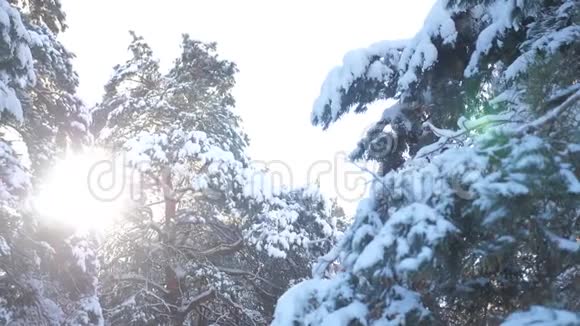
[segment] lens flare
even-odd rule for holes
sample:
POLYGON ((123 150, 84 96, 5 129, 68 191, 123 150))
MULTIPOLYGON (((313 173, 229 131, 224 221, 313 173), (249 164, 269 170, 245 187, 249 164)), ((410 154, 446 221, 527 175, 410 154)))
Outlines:
POLYGON ((114 161, 105 151, 94 150, 80 154, 70 155, 64 159, 58 161, 39 187, 39 191, 32 201, 35 211, 48 222, 60 223, 78 230, 87 230, 102 229, 110 225, 115 219, 119 218, 123 208, 125 199, 122 192, 115 185, 120 182, 112 171, 116 168, 114 161), (117 191, 115 196, 104 196, 102 192, 117 191), (103 170, 106 165, 108 171, 103 170))

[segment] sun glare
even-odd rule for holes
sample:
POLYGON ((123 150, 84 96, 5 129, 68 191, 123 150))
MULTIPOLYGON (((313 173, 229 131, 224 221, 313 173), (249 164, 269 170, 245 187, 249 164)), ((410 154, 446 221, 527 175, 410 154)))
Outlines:
POLYGON ((123 206, 123 199, 119 191, 117 196, 103 196, 103 192, 115 188, 115 175, 110 173, 115 164, 104 151, 93 150, 82 154, 71 155, 64 159, 57 162, 52 170, 41 184, 39 193, 33 199, 34 208, 42 218, 49 222, 59 223, 80 230, 89 230, 94 229, 101 230, 109 225, 119 216, 123 206))

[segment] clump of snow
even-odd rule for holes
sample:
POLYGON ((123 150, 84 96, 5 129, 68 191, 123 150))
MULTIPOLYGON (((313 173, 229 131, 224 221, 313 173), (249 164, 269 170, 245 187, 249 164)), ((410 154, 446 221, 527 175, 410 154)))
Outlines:
POLYGON ((17 9, 13 7, 5 0, 0 0, 0 37, 7 48, 5 52, 13 55, 3 58, 3 66, 12 66, 24 72, 17 75, 12 72, 5 69, 0 70, 0 112, 6 111, 16 118, 21 123, 23 119, 23 112, 20 102, 16 96, 14 86, 23 88, 35 83, 35 76, 33 66, 33 61, 29 45, 32 42, 30 34, 24 25, 17 9))
POLYGON ((387 325, 398 325, 405 324, 405 315, 417 309, 423 317, 429 314, 428 310, 423 307, 420 296, 419 294, 401 286, 395 285, 392 290, 394 293, 394 298, 386 308, 383 315, 395 318, 389 321, 387 325))
POLYGON ((17 154, 11 146, 10 144, 0 140, 0 174, 3 178, 0 178, 0 201, 2 204, 10 202, 16 199, 18 195, 30 187, 30 177, 26 169, 22 166, 17 154))
POLYGON ((344 91, 350 87, 355 80, 364 76, 372 79, 381 80, 386 80, 390 78, 394 72, 394 67, 391 67, 390 62, 386 62, 379 60, 371 61, 377 56, 385 58, 384 60, 391 60, 391 57, 398 58, 400 51, 407 43, 406 41, 386 41, 374 44, 367 48, 355 50, 351 51, 344 56, 342 66, 334 68, 328 75, 322 85, 319 97, 315 101, 311 118, 313 123, 317 123, 322 120, 327 111, 327 106, 330 108, 330 120, 336 120, 342 107, 342 98, 344 91))
POLYGON ((243 184, 244 184, 243 191, 244 196, 252 198, 259 202, 267 201, 272 199, 282 193, 283 189, 275 182, 272 175, 263 171, 251 168, 242 170, 243 184))
POLYGON ((546 233, 548 237, 552 242, 558 246, 558 248, 564 251, 568 251, 573 253, 576 252, 580 252, 580 240, 579 242, 576 238, 570 239, 563 238, 559 236, 552 232, 545 230, 546 233))
POLYGON ((506 70, 504 75, 507 80, 515 78, 520 74, 526 71, 530 64, 534 62, 537 54, 544 52, 549 54, 553 54, 560 48, 577 40, 580 36, 580 26, 576 25, 572 25, 555 32, 546 34, 534 42, 533 42, 528 51, 527 51, 514 60, 506 70))
POLYGON ((580 38, 580 26, 576 25, 566 26, 574 11, 574 5, 573 1, 564 1, 556 12, 558 13, 554 27, 548 26, 534 26, 539 23, 533 23, 531 29, 537 29, 537 35, 530 35, 534 37, 531 41, 524 42, 521 47, 522 54, 514 60, 506 70, 503 77, 508 80, 513 79, 527 70, 530 64, 536 60, 538 54, 547 55, 555 54, 560 48, 577 40, 580 38))
POLYGON ((0 236, 0 256, 10 255, 11 251, 10 247, 6 241, 4 237, 0 236))
POLYGON ((418 70, 425 71, 429 69, 437 60, 438 52, 432 40, 439 38, 443 39, 443 44, 453 45, 457 36, 457 32, 455 28, 455 24, 451 16, 454 12, 453 8, 447 8, 447 1, 437 1, 434 5, 427 17, 421 30, 411 41, 402 52, 400 61, 397 65, 400 73, 399 84, 399 91, 405 91, 411 84, 417 80, 416 74, 418 70))
POLYGON ((23 120, 23 113, 22 108, 20 102, 17 97, 14 90, 1 82, 0 83, 0 109, 8 112, 13 116, 20 122, 24 121, 23 120))
POLYGON ((97 296, 90 296, 82 298, 76 303, 78 306, 75 316, 74 315, 75 322, 81 325, 88 325, 103 326, 105 325, 101 306, 99 300, 97 296), (95 324, 95 316, 99 316, 98 318, 95 324))
POLYGON ((319 325, 324 326, 347 325, 356 320, 362 322, 365 320, 365 316, 368 312, 368 309, 366 305, 358 301, 354 301, 348 305, 334 311, 324 318, 323 322, 319 325))
MULTIPOLYGON (((470 77, 478 72, 478 68, 477 68, 482 56, 486 55, 493 47, 493 42, 503 35, 507 30, 512 28, 517 29, 518 25, 512 18, 514 10, 522 5, 518 0, 502 0, 493 2, 487 9, 486 13, 482 19, 489 22, 489 24, 478 36, 475 49, 471 56, 470 60, 464 72, 466 77, 470 77)), ((500 41, 496 45, 501 46, 500 41)))
POLYGON ((300 320, 305 325, 310 325, 309 320, 305 318, 305 312, 311 312, 312 308, 308 306, 312 298, 322 297, 327 289, 332 285, 332 281, 321 279, 304 281, 293 287, 284 293, 278 300, 273 322, 271 326, 295 326, 295 321, 300 320))
POLYGON ((332 214, 330 202, 322 195, 317 187, 309 186, 295 189, 281 189, 278 193, 265 198, 261 189, 257 194, 244 192, 243 196, 261 207, 261 211, 257 215, 252 225, 245 233, 246 240, 260 251, 265 251, 269 256, 279 258, 286 258, 288 252, 299 249, 313 250, 325 242, 336 239, 341 235, 337 230, 336 219, 332 214))
POLYGON ((364 249, 360 254, 353 268, 354 272, 371 267, 384 260, 386 250, 392 248, 396 251, 396 256, 394 260, 390 259, 386 264, 394 267, 399 272, 404 273, 417 270, 421 264, 427 262, 432 256, 432 249, 426 246, 422 247, 418 250, 411 248, 418 240, 423 241, 427 245, 435 245, 439 239, 445 237, 448 233, 456 231, 455 227, 430 207, 424 204, 414 203, 395 212, 387 221, 376 236, 364 249), (405 234, 401 234, 401 230, 406 230, 405 234))
POLYGON ((569 311, 548 308, 540 306, 532 306, 531 310, 513 313, 500 325, 503 326, 515 326, 540 325, 563 326, 571 326, 580 324, 580 314, 569 311))
POLYGON ((342 101, 343 97, 356 80, 364 78, 380 81, 389 84, 395 75, 399 76, 397 84, 397 93, 407 91, 409 86, 417 80, 417 73, 427 71, 438 60, 438 51, 433 42, 440 38, 445 45, 453 46, 458 35, 452 16, 459 9, 447 7, 447 1, 440 1, 436 2, 424 23, 424 27, 411 40, 405 41, 385 41, 374 44, 367 48, 351 51, 345 55, 342 65, 333 69, 328 75, 323 83, 320 93, 314 104, 311 119, 315 125, 323 121, 336 121, 344 109, 342 101))
POLYGON ((76 241, 72 244, 72 255, 76 260, 76 264, 83 272, 87 272, 87 261, 91 260, 95 255, 93 251, 88 244, 86 240, 79 240, 81 241, 76 241))

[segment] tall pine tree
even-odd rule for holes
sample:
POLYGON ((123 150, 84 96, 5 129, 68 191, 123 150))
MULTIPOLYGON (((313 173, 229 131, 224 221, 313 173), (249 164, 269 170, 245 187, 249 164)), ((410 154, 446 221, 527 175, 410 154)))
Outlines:
POLYGON ((351 110, 360 113, 377 100, 391 99, 396 101, 360 142, 351 155, 352 160, 373 160, 381 163, 381 169, 376 173, 369 197, 360 203, 354 222, 339 245, 319 261, 314 278, 292 288, 278 302, 274 325, 530 325, 579 325, 580 261, 579 178, 580 68, 580 4, 575 0, 537 1, 498 0, 486 1, 441 0, 436 2, 420 31, 409 41, 379 43, 347 54, 342 65, 330 73, 314 106, 312 122, 325 128, 351 110), (343 270, 328 279, 325 272, 329 262, 339 260, 343 270))
POLYGON ((120 160, 143 181, 138 185, 141 197, 107 237, 103 254, 103 303, 106 308, 108 321, 113 325, 264 325, 270 321, 276 299, 291 283, 307 276, 313 259, 329 249, 338 235, 336 220, 332 214, 333 206, 315 188, 276 189, 268 174, 251 166, 245 154, 247 139, 240 126, 240 119, 232 110, 234 100, 231 94, 236 67, 233 63, 218 57, 215 44, 196 41, 185 35, 182 42, 182 53, 167 74, 162 73, 151 49, 141 37, 132 34, 133 40, 129 47, 132 55, 128 61, 115 67, 113 77, 107 85, 102 104, 94 112, 94 130, 99 132, 99 142, 114 148, 120 160))

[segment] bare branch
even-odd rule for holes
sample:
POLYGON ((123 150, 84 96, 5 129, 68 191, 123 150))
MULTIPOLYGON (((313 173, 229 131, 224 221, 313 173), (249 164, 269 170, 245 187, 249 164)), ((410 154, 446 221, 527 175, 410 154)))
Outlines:
POLYGON ((273 288, 280 290, 284 290, 283 289, 272 282, 254 273, 247 271, 239 269, 230 268, 224 267, 219 267, 218 265, 217 269, 227 274, 234 275, 243 276, 247 276, 253 279, 257 279, 267 284, 273 288))
POLYGON ((233 243, 229 244, 220 244, 209 249, 201 251, 198 251, 192 248, 183 246, 177 247, 180 249, 185 249, 191 251, 193 255, 204 257, 209 257, 218 255, 227 254, 233 253, 240 250, 243 246, 243 240, 244 239, 240 238, 233 243))
POLYGON ((543 125, 551 122, 557 118, 558 116, 571 107, 580 99, 580 90, 579 90, 569 97, 562 103, 558 106, 539 118, 518 128, 515 132, 516 135, 520 135, 525 133, 529 130, 537 129, 543 125))
POLYGON ((148 286, 150 286, 163 293, 167 295, 171 294, 164 287, 159 284, 148 279, 140 275, 132 274, 127 274, 120 277, 114 277, 115 282, 116 281, 125 281, 139 283, 144 283, 148 286))
POLYGON ((196 307, 204 302, 209 300, 215 296, 215 290, 211 288, 199 294, 191 300, 190 299, 189 303, 181 308, 181 315, 184 317, 192 311, 196 307))

